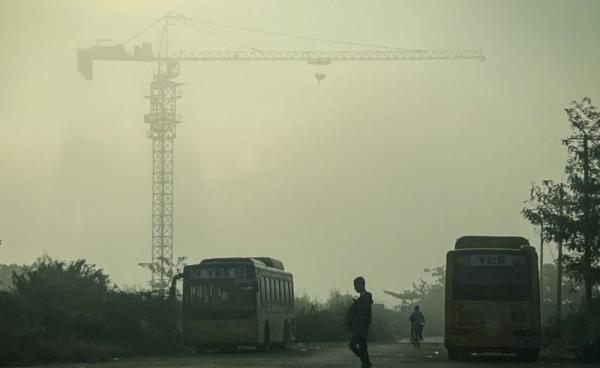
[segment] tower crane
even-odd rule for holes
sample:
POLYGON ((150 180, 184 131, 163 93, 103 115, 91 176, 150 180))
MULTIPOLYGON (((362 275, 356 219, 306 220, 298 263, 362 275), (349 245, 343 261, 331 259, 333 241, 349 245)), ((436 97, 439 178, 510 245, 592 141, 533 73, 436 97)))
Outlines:
MULTIPOLYGON (((173 251, 173 210, 174 172, 173 143, 176 136, 177 125, 181 122, 176 112, 176 101, 181 97, 177 88, 180 84, 174 80, 179 75, 181 62, 204 61, 304 61, 314 65, 327 65, 333 62, 350 61, 446 60, 451 59, 476 60, 485 61, 484 53, 479 49, 463 50, 434 50, 400 49, 383 46, 330 40, 265 31, 262 32, 283 36, 316 40, 367 47, 362 49, 330 50, 262 50, 244 45, 248 49, 207 51, 203 50, 174 50, 169 47, 169 29, 175 26, 188 25, 196 28, 200 24, 216 24, 194 20, 182 15, 169 12, 123 43, 112 44, 105 40, 97 40, 97 44, 87 48, 77 48, 77 58, 78 70, 85 79, 92 80, 94 61, 128 61, 157 63, 148 97, 150 104, 150 112, 144 115, 144 121, 147 125, 147 137, 152 140, 153 167, 152 182, 152 241, 151 262, 139 264, 150 268, 151 274, 150 288, 163 290, 168 288, 170 280, 174 274, 173 251), (132 48, 125 46, 133 39, 137 38, 154 26, 160 31, 157 49, 152 42, 144 42, 132 48)), ((324 79, 325 74, 316 74, 317 81, 324 79)), ((249 31, 254 29, 224 26, 249 31)))

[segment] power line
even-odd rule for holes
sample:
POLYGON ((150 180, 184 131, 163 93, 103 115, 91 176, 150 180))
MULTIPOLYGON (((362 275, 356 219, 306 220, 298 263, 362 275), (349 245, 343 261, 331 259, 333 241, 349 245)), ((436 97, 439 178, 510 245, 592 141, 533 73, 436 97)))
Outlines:
POLYGON ((142 29, 120 44, 125 45, 135 39, 140 37, 150 29, 163 20, 168 16, 166 15, 159 18, 155 21, 146 27, 142 29))
POLYGON ((199 31, 208 33, 216 37, 233 43, 243 47, 246 48, 250 49, 257 52, 263 52, 262 50, 251 45, 231 38, 224 36, 223 35, 216 32, 205 29, 200 29, 199 25, 191 24, 185 24, 199 31))
POLYGON ((370 47, 399 50, 409 50, 405 48, 392 47, 385 45, 355 42, 310 36, 294 34, 290 33, 273 31, 250 27, 242 27, 195 19, 178 14, 174 17, 178 19, 205 25, 210 25, 219 27, 228 28, 250 32, 254 32, 285 37, 308 40, 356 46, 370 47))

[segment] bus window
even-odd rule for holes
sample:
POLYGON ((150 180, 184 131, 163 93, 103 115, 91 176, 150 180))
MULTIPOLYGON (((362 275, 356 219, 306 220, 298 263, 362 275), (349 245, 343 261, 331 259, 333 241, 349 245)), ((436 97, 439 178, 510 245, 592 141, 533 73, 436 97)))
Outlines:
POLYGON ((524 256, 521 262, 516 262, 511 266, 479 267, 470 266, 469 259, 470 255, 460 255, 455 258, 453 285, 453 295, 455 299, 464 300, 494 300, 499 301, 530 300, 532 291, 531 288, 531 266, 524 256))
POLYGON ((285 300, 286 304, 289 304, 290 302, 290 283, 286 281, 285 284, 285 300))
POLYGON ((283 282, 282 280, 278 280, 278 283, 280 291, 280 298, 279 302, 282 303, 284 302, 284 298, 285 294, 284 293, 283 282))
POLYGON ((272 303, 276 303, 277 299, 276 281, 277 280, 271 279, 271 287, 272 293, 271 298, 272 296, 271 301, 272 303))
POLYGON ((284 281, 282 282, 284 294, 283 301, 283 303, 286 304, 288 303, 288 285, 286 281, 284 281))
POLYGON ((259 293, 259 300, 261 304, 264 302, 264 285, 261 278, 258 278, 257 283, 258 281, 259 293))

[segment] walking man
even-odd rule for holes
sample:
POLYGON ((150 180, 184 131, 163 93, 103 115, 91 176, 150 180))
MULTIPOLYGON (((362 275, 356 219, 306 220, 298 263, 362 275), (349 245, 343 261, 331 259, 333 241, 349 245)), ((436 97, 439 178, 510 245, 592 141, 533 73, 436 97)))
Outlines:
POLYGON ((367 337, 372 318, 371 313, 371 307, 373 303, 372 294, 365 290, 366 283, 364 278, 360 276, 354 279, 354 287, 356 292, 359 293, 359 297, 355 299, 348 312, 347 319, 347 324, 352 336, 349 345, 350 350, 361 360, 362 368, 370 368, 372 365, 370 361, 367 346, 367 337))

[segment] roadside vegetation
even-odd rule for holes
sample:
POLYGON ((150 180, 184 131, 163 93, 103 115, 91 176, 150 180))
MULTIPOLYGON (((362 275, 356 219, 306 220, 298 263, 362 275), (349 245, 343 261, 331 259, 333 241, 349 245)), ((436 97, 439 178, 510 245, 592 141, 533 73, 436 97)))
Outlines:
POLYGON ((70 262, 58 261, 45 256, 29 267, 16 267, 9 281, 3 279, 4 290, 0 291, 0 365, 46 362, 104 361, 129 355, 152 353, 156 354, 177 352, 181 345, 181 340, 176 328, 179 307, 161 293, 120 289, 110 284, 108 276, 100 269, 81 260, 70 262))
POLYGON ((524 218, 539 229, 541 239, 556 246, 555 268, 544 266, 544 290, 542 290, 542 309, 546 324, 545 344, 555 351, 562 347, 576 354, 578 358, 589 361, 600 361, 600 307, 598 287, 600 283, 600 111, 589 98, 584 98, 580 101, 574 101, 565 109, 571 132, 562 140, 568 154, 565 166, 565 183, 559 183, 549 180, 542 180, 541 184, 533 183, 529 197, 522 211, 524 218), (556 295, 559 290, 562 294, 556 295))
MULTIPOLYGON (((188 351, 183 345, 180 329, 180 301, 170 299, 165 293, 122 289, 113 284, 103 270, 82 260, 67 262, 43 256, 30 266, 0 265, 0 366, 14 364, 29 364, 37 362, 89 362, 106 361, 136 355, 178 354, 188 351)), ((308 296, 299 297, 296 301, 297 342, 308 343, 343 341, 349 337, 344 323, 347 309, 352 301, 351 295, 333 291, 327 301, 319 301, 308 296)), ((371 337, 373 341, 391 341, 401 336, 405 318, 399 311, 386 309, 376 304, 373 308, 373 321, 371 337)))

